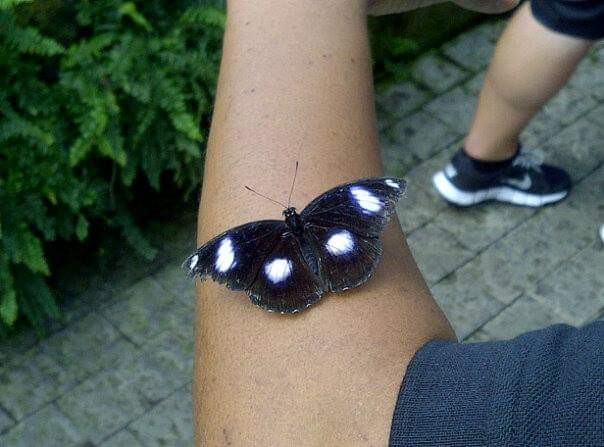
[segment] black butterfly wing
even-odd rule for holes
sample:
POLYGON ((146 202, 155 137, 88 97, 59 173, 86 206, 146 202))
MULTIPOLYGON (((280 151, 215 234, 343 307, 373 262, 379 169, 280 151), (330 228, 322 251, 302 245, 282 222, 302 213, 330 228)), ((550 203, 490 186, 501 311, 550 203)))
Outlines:
POLYGON ((318 255, 320 275, 329 290, 333 292, 343 291, 357 286, 367 281, 372 274, 379 261, 382 250, 381 241, 376 237, 361 236, 345 228, 339 227, 326 228, 313 226, 307 229, 306 237, 318 255))
POLYGON ((248 223, 229 230, 214 238, 200 248, 184 262, 183 267, 188 270, 190 276, 199 275, 201 279, 208 276, 232 290, 245 290, 253 303, 270 311, 285 313, 297 312, 316 302, 322 296, 324 287, 319 277, 310 270, 303 257, 299 239, 292 234, 283 221, 267 220, 248 223))
POLYGON ((336 292, 355 287, 367 281, 377 266, 382 252, 382 246, 379 236, 388 223, 398 201, 404 192, 406 184, 404 180, 389 177, 366 179, 338 186, 316 198, 302 211, 301 216, 305 226, 305 236, 313 247, 318 256, 320 275, 329 290, 336 292))
POLYGON ((315 226, 330 228, 334 226, 346 228, 362 236, 375 237, 379 236, 388 223, 391 215, 395 210, 395 204, 405 192, 406 184, 405 180, 391 177, 365 179, 338 186, 322 194, 312 201, 301 213, 302 220, 307 224, 311 224, 315 226))
POLYGON ((207 276, 233 290, 244 290, 249 288, 254 281, 265 259, 271 252, 287 229, 284 221, 272 220, 264 220, 249 223, 233 228, 217 236, 201 247, 184 262, 183 267, 188 271, 190 276, 199 275, 202 280, 207 276))
POLYGON ((290 232, 286 232, 277 243, 264 261, 253 284, 248 291, 253 303, 268 310, 283 313, 294 313, 302 310, 319 300, 323 294, 325 287, 319 276, 312 271, 303 254, 302 245, 303 241, 290 232))

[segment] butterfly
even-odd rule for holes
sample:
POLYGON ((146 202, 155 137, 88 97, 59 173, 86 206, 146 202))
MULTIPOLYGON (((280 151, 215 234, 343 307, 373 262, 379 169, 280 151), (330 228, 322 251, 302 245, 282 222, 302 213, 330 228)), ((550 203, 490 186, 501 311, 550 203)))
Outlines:
POLYGON ((393 177, 363 179, 337 186, 318 196, 298 214, 294 207, 287 206, 283 212, 284 220, 264 220, 247 223, 230 229, 212 239, 187 258, 183 265, 191 277, 198 275, 202 279, 209 277, 230 289, 245 291, 255 305, 272 312, 293 313, 303 310, 315 303, 328 291, 339 292, 356 287, 366 282, 375 270, 381 256, 382 246, 379 236, 388 223, 398 201, 405 191, 406 181, 393 177))

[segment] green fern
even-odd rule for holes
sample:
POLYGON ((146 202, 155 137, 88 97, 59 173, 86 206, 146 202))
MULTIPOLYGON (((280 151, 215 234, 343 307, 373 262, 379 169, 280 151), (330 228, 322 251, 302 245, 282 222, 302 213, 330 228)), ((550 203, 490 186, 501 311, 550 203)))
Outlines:
POLYGON ((0 125, 0 334, 4 334, 23 316, 42 334, 48 319, 59 317, 57 305, 46 280, 57 268, 45 256, 46 242, 58 239, 84 241, 89 237, 89 226, 96 224, 112 228, 142 256, 151 260, 158 251, 149 244, 130 212, 136 199, 130 188, 136 180, 143 178, 158 191, 168 173, 185 195, 198 188, 204 137, 209 120, 214 95, 224 21, 223 2, 201 2, 193 0, 160 1, 86 0, 75 2, 56 0, 49 2, 14 0, 0 0, 0 125))
POLYGON ((21 4, 29 3, 33 1, 34 0, 0 0, 0 11, 4 10, 8 10, 20 5, 21 4))

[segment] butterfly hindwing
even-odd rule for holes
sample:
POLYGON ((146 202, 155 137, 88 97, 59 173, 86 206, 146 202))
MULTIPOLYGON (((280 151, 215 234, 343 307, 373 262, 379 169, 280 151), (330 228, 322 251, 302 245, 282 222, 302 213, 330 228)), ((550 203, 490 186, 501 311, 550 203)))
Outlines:
POLYGON ((248 223, 231 229, 214 238, 200 248, 182 264, 189 272, 190 276, 199 275, 202 279, 207 276, 220 283, 226 284, 227 287, 233 290, 244 290, 250 287, 257 275, 265 258, 277 244, 281 237, 287 230, 285 222, 276 220, 266 220, 248 223))
POLYGON ((293 313, 304 309, 320 299, 324 291, 324 285, 319 276, 315 274, 304 256, 302 247, 303 241, 290 232, 286 232, 264 261, 254 282, 250 287, 249 294, 254 304, 269 310, 284 313, 293 313))
POLYGON ((381 241, 376 237, 360 236, 345 228, 339 227, 325 228, 309 225, 307 229, 307 237, 318 256, 320 275, 329 290, 335 292, 346 290, 357 286, 367 281, 373 272, 379 261, 382 249, 381 241))
POLYGON ((322 194, 312 201, 301 213, 301 217, 305 223, 327 228, 340 227, 348 229, 361 236, 378 237, 389 221, 391 215, 394 211, 396 202, 403 195, 406 185, 403 180, 391 177, 383 177, 360 180, 338 186, 322 194))
POLYGON ((200 248, 184 262, 184 267, 188 269, 191 276, 198 275, 202 278, 209 276, 217 282, 225 284, 230 290, 246 290, 253 303, 268 310, 284 313, 300 311, 321 298, 324 288, 322 282, 305 261, 300 245, 300 240, 291 233, 283 221, 268 220, 249 223, 229 230, 216 237, 200 248))

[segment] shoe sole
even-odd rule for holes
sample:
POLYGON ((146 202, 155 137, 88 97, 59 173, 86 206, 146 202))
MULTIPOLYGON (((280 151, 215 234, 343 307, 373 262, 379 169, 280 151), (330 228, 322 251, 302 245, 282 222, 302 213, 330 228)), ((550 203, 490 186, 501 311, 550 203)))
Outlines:
POLYGON ((496 201, 518 205, 532 207, 539 207, 560 201, 567 196, 568 191, 545 195, 530 194, 506 186, 492 188, 475 192, 469 192, 461 190, 454 185, 445 175, 442 170, 433 176, 433 183, 436 188, 443 198, 449 202, 458 206, 469 206, 488 201, 496 201))

